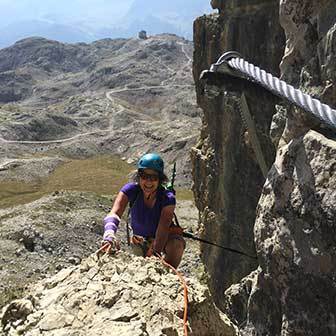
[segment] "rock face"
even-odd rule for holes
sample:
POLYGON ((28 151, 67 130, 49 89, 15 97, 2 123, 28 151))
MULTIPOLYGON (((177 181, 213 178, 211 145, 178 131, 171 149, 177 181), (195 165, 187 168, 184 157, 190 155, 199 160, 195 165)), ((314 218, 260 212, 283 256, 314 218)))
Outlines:
MULTIPOLYGON (((183 291, 180 287, 178 277, 166 269, 157 258, 147 259, 130 255, 126 253, 120 253, 116 256, 103 256, 100 260, 94 255, 82 262, 80 266, 69 268, 62 271, 54 277, 39 283, 28 297, 24 299, 14 301, 4 308, 1 319, 2 325, 6 335, 22 334, 29 335, 128 335, 136 336, 155 335, 183 335, 183 291)), ((195 335, 213 335, 236 336, 236 329, 226 316, 216 308, 205 286, 194 280, 188 279, 189 296, 189 322, 188 329, 195 335)))
MULTIPOLYGON (((334 17, 335 9, 335 4, 331 1, 327 0, 314 3, 307 1, 301 2, 290 0, 292 1, 282 1, 280 8, 280 20, 286 34, 286 46, 283 58, 280 65, 282 78, 291 84, 297 87, 301 87, 305 92, 315 97, 319 98, 322 102, 334 107, 336 104, 336 93, 334 83, 336 78, 334 71, 336 65, 334 59, 335 52, 333 46, 335 43, 335 21, 334 17)), ((310 128, 314 128, 325 132, 325 126, 321 126, 319 121, 312 118, 308 114, 297 109, 291 109, 287 110, 287 125, 284 135, 284 139, 289 140, 294 137, 302 135, 310 128)))
MULTIPOLYGON (((237 103, 243 85, 250 109, 256 124, 257 131, 268 167, 272 164, 274 157, 274 149, 269 138, 268 133, 274 109, 274 100, 266 93, 249 86, 239 83, 233 87, 230 81, 217 83, 216 87, 209 82, 205 83, 198 79, 202 70, 209 69, 210 65, 215 62, 224 51, 234 50, 240 52, 245 58, 277 75, 283 47, 283 36, 278 18, 278 1, 238 1, 231 1, 226 4, 225 10, 221 10, 219 15, 215 14, 198 18, 194 25, 194 65, 193 69, 198 101, 204 112, 203 125, 199 142, 192 152, 194 181, 194 191, 197 205, 200 211, 200 220, 204 227, 204 236, 218 243, 254 254, 253 229, 255 218, 255 210, 264 180, 248 140, 244 138, 245 128, 240 117, 237 103)), ((250 272, 256 265, 253 260, 226 252, 216 248, 206 246, 203 251, 203 259, 211 276, 210 284, 219 306, 224 289, 250 272)))
POLYGON ((249 293, 247 324, 245 328, 248 335, 255 333, 262 335, 334 335, 336 331, 335 319, 336 315, 335 305, 336 291, 335 279, 336 273, 335 235, 336 211, 334 206, 336 181, 336 142, 327 139, 314 131, 310 131, 304 136, 293 140, 279 150, 275 163, 270 172, 258 205, 258 212, 255 227, 255 239, 260 267, 257 271, 249 293))
POLYGON ((335 297, 336 293, 335 278, 336 274, 335 259, 335 223, 336 213, 334 205, 336 178, 335 172, 336 166, 335 156, 336 150, 336 143, 311 130, 305 136, 294 139, 287 145, 282 147, 270 172, 258 205, 258 212, 255 227, 255 239, 260 267, 238 284, 231 286, 225 293, 226 308, 233 320, 241 326, 242 335, 332 335, 336 334, 335 315, 335 297))
MULTIPOLYGON (((286 127, 277 126, 279 132, 275 162, 270 169, 257 206, 244 201, 247 193, 258 202, 257 191, 246 190, 244 195, 239 187, 228 189, 227 171, 231 172, 231 184, 241 176, 241 170, 233 170, 232 156, 220 156, 233 150, 234 134, 229 118, 218 117, 218 113, 209 102, 203 92, 210 91, 209 83, 204 87, 198 84, 198 98, 204 111, 204 125, 199 147, 194 150, 195 167, 201 171, 196 175, 195 188, 199 193, 198 203, 201 210, 201 220, 205 227, 205 233, 209 239, 229 242, 228 220, 219 220, 219 214, 228 214, 227 204, 234 204, 237 192, 241 192, 240 203, 244 209, 235 209, 236 217, 232 216, 231 227, 236 227, 246 208, 257 211, 253 235, 245 235, 247 246, 254 241, 258 258, 258 264, 253 271, 237 283, 233 283, 223 294, 219 285, 235 271, 236 264, 220 269, 224 262, 205 250, 204 257, 212 274, 213 291, 223 300, 222 306, 239 329, 241 335, 312 335, 336 335, 336 319, 335 300, 336 296, 335 237, 336 212, 334 206, 336 178, 336 154, 335 130, 329 130, 303 111, 289 107, 277 107, 274 123, 279 123, 281 113, 286 127), (219 156, 231 169, 224 169, 218 162, 219 156), (222 189, 227 191, 226 198, 222 198, 222 189), (214 171, 209 174, 211 165, 214 171)), ((333 46, 335 42, 335 22, 336 4, 332 1, 319 2, 287 0, 279 2, 280 21, 286 36, 286 44, 281 64, 281 77, 289 83, 317 97, 335 109, 336 97, 334 90, 335 70, 335 52, 333 46)), ((241 31, 240 21, 233 26, 226 24, 225 28, 214 28, 213 17, 203 17, 196 24, 196 36, 208 37, 207 32, 213 29, 211 36, 218 37, 212 43, 221 51, 221 31, 241 31), (202 35, 197 33, 200 22, 204 22, 202 35)), ((204 63, 213 61, 211 55, 201 48, 200 42, 194 50, 200 67, 193 70, 196 76, 204 63)), ((216 2, 223 20, 230 10, 229 2, 216 2)), ((275 57, 253 63, 267 70, 267 62, 276 61, 275 57)), ((267 49, 275 50, 272 38, 264 38, 267 49)), ((228 103, 217 103, 217 110, 225 108, 229 112, 228 103)), ((259 111, 265 118, 267 111, 260 106, 259 111)), ((250 60, 254 57, 243 53, 245 59, 250 60)), ((241 2, 237 2, 236 10, 241 9, 241 2)), ((243 39, 239 42, 247 44, 251 41, 243 39)), ((264 97, 259 93, 259 101, 264 101, 264 97)), ((239 153, 239 147, 235 145, 234 150, 239 153)), ((212 88, 211 92, 219 92, 212 88)))

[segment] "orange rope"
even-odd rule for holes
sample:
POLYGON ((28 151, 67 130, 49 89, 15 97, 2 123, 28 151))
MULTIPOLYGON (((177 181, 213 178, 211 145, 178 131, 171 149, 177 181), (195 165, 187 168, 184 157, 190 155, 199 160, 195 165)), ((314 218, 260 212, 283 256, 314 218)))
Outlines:
POLYGON ((96 255, 100 255, 98 254, 102 252, 107 248, 108 248, 108 244, 109 246, 110 244, 111 243, 107 242, 99 248, 95 253, 96 255))
POLYGON ((188 301, 188 294, 187 285, 181 273, 177 271, 174 267, 164 260, 164 258, 158 254, 156 254, 157 258, 158 256, 159 258, 163 264, 173 270, 175 274, 179 277, 179 279, 183 286, 184 290, 184 313, 183 317, 184 335, 187 336, 188 336, 187 321, 188 301))
MULTIPOLYGON (((100 253, 105 252, 105 254, 110 254, 112 249, 112 247, 111 243, 107 242, 101 246, 95 253, 99 258, 100 253)), ((120 248, 118 244, 117 245, 117 250, 119 250, 119 248, 120 248)))

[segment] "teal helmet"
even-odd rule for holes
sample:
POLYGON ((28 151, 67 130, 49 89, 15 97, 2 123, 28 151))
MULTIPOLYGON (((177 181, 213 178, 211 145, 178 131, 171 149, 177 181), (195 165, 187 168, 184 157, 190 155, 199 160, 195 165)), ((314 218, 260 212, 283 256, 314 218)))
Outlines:
POLYGON ((158 154, 154 153, 150 153, 143 155, 139 160, 137 166, 138 169, 151 169, 157 171, 161 175, 165 174, 164 173, 164 163, 162 159, 158 154))

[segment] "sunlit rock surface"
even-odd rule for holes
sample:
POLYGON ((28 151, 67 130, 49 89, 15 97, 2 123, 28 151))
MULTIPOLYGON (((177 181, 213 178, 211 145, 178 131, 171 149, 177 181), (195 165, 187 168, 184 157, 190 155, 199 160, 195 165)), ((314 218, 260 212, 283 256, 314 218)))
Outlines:
POLYGON ((334 335, 336 331, 335 319, 336 277, 336 258, 335 249, 336 243, 335 226, 336 210, 334 204, 336 193, 336 143, 313 131, 309 131, 305 136, 294 140, 279 150, 275 163, 270 172, 258 205, 258 212, 255 227, 255 239, 260 267, 238 285, 232 286, 226 292, 228 307, 237 323, 241 325, 246 335, 283 335, 334 335), (239 302, 243 310, 237 310, 239 302))
MULTIPOLYGON (((83 261, 81 265, 63 270, 53 277, 40 282, 25 299, 14 301, 4 308, 1 321, 5 335, 15 335, 19 334, 30 335, 130 335, 134 336, 155 335, 183 335, 183 323, 184 303, 183 290, 177 276, 162 265, 159 259, 136 257, 127 253, 121 252, 116 256, 103 256, 99 259, 94 255, 83 261)), ((187 278, 189 303, 188 324, 189 331, 194 335, 213 335, 232 336, 236 335, 236 330, 227 317, 216 308, 206 286, 193 279, 187 278)))

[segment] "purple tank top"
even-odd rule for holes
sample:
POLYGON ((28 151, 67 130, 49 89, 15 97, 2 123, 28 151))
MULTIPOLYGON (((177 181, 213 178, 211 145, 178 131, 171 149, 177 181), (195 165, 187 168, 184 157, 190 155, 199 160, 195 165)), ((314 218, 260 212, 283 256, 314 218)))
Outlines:
POLYGON ((123 186, 120 191, 124 193, 128 198, 129 202, 134 202, 131 211, 131 224, 133 231, 134 235, 139 235, 145 237, 154 237, 159 223, 162 208, 168 205, 175 205, 176 201, 174 193, 163 188, 159 188, 157 192, 157 196, 156 201, 153 208, 149 208, 145 205, 143 193, 139 185, 135 182, 131 182, 123 186))

